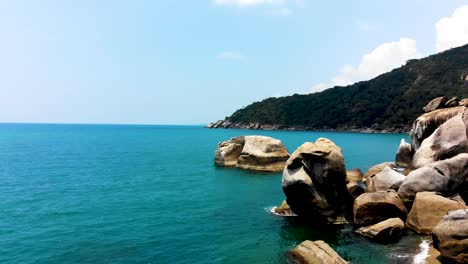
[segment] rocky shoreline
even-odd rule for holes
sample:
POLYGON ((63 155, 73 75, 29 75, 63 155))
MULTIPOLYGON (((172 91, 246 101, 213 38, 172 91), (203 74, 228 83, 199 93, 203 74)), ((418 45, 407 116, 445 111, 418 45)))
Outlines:
MULTIPOLYGON (((398 127, 382 127, 376 123, 370 127, 342 126, 335 128, 318 128, 306 126, 292 126, 276 124, 247 123, 238 123, 226 118, 226 119, 213 122, 207 125, 206 128, 220 129, 236 129, 259 130, 272 130, 295 131, 333 132, 343 132, 366 133, 380 133, 384 134, 393 133, 397 134, 408 133, 414 128, 410 125, 402 125, 398 127)), ((425 106, 423 110, 427 113, 440 109, 447 109, 454 108, 458 106, 463 106, 468 107, 468 98, 462 99, 461 100, 455 97, 450 99, 446 97, 439 97, 434 99, 425 106)))
MULTIPOLYGON (((412 230, 409 235, 433 236, 427 251, 437 255, 430 263, 468 263, 468 106, 464 100, 459 102, 440 97, 430 101, 424 109, 425 113, 414 121, 410 133, 411 143, 406 143, 403 139, 396 150, 395 160, 372 166, 364 175, 359 169, 347 170, 344 157, 341 148, 328 138, 320 138, 313 142, 306 142, 290 154, 280 141, 272 138, 259 136, 247 136, 230 139, 219 144, 215 157, 215 164, 225 166, 235 166, 243 169, 266 170, 277 171, 279 167, 283 168, 282 189, 287 199, 273 211, 277 215, 291 216, 296 215, 316 227, 340 225, 351 225, 356 233, 378 243, 395 243, 407 234, 406 230, 412 230)), ((323 241, 310 241, 306 240, 291 251, 290 255, 301 263, 348 263, 323 241)), ((214 128, 225 125, 223 121, 210 127, 214 128)))
POLYGON ((236 129, 259 130, 268 130, 291 131, 303 131, 326 132, 342 132, 365 133, 377 133, 386 134, 393 133, 398 134, 407 133, 411 130, 411 126, 407 126, 396 128, 397 127, 389 128, 378 128, 378 126, 370 127, 349 127, 345 126, 337 128, 317 128, 302 126, 289 126, 274 124, 272 125, 268 124, 252 123, 246 124, 233 122, 228 119, 224 120, 220 120, 209 124, 205 128, 218 129, 236 129))

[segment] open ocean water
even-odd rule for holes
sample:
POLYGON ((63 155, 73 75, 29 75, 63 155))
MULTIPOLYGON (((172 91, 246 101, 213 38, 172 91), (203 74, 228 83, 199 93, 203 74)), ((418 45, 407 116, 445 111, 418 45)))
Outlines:
POLYGON ((400 140, 408 135, 308 132, 232 130, 208 129, 198 126, 94 125, 0 124, 0 263, 245 263, 287 263, 287 252, 303 240, 325 240, 342 256, 353 263, 411 263, 412 255, 418 253, 421 237, 409 235, 396 244, 379 245, 353 233, 351 226, 327 230, 316 228, 297 219, 276 217, 268 212, 270 208, 281 203, 284 198, 281 187, 281 173, 261 173, 213 166, 213 158, 218 142, 240 135, 259 134, 281 139, 292 153, 302 143, 326 136, 343 149, 347 169, 359 168, 365 172, 372 165, 393 159, 400 140))

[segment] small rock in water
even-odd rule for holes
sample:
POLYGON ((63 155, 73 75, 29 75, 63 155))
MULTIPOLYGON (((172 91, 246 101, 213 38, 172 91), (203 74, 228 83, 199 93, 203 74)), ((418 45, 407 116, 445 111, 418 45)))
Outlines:
POLYGON ((391 218, 373 225, 365 227, 359 228, 356 232, 362 235, 374 240, 378 242, 385 243, 395 242, 399 240, 404 235, 405 231, 405 225, 403 221, 399 218, 391 218))
POLYGON ((347 262, 336 253, 328 244, 323 241, 312 241, 306 240, 299 245, 290 252, 292 256, 302 264, 346 264, 347 262))
POLYGON ((283 201, 281 205, 278 207, 274 207, 272 211, 274 214, 282 216, 297 216, 290 208, 286 201, 283 201))

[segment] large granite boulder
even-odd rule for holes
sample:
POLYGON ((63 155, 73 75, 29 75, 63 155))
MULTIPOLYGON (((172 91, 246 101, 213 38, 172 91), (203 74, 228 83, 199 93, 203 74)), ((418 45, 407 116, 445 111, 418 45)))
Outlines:
POLYGON ((463 113, 467 108, 463 106, 459 106, 457 107, 447 108, 431 111, 433 112, 426 113, 420 116, 414 121, 410 134, 412 148, 415 152, 417 150, 423 141, 425 139, 431 135, 439 126, 449 119, 455 116, 463 113))
POLYGON ((461 191, 461 187, 465 182, 468 175, 468 153, 462 153, 452 158, 435 162, 427 166, 415 170, 408 174, 397 192, 404 202, 412 202, 418 192, 429 191, 439 192, 444 196, 448 197, 456 195, 461 191))
POLYGON ((448 101, 447 97, 437 97, 430 101, 423 109, 426 113, 431 112, 435 110, 440 109, 445 107, 447 101, 448 101))
POLYGON ((374 176, 378 173, 382 171, 387 166, 393 169, 396 168, 396 164, 393 162, 384 162, 370 167, 364 175, 364 182, 367 182, 368 179, 374 176))
POLYGON ((448 215, 444 216, 440 222, 435 226, 432 232, 433 244, 436 249, 439 250, 442 256, 460 263, 468 263, 468 209, 460 209, 462 210, 451 211, 448 215))
POLYGON ((432 135, 425 139, 424 140, 417 151, 415 152, 412 163, 412 168, 419 168, 430 164, 436 161, 453 157, 460 153, 468 152, 468 138, 466 132, 467 128, 461 114, 457 115, 448 120, 435 130, 432 135))
POLYGON ((336 253, 328 244, 323 241, 314 241, 306 240, 300 244, 296 247, 290 252, 293 258, 294 258, 302 264, 346 264, 347 262, 336 253))
POLYGON ((397 172, 387 165, 383 170, 366 180, 366 191, 369 192, 385 191, 391 189, 398 190, 399 185, 404 181, 406 177, 402 174, 397 172))
POLYGON ((395 242, 399 240, 404 235, 405 231, 405 225, 403 221, 399 218, 391 218, 373 225, 359 228, 356 232, 360 234, 378 242, 384 243, 395 242))
POLYGON ((361 170, 359 169, 353 169, 346 172, 346 178, 348 182, 346 186, 349 194, 353 199, 357 198, 360 195, 365 192, 365 190, 363 186, 363 174, 361 170))
POLYGON ((378 192, 370 193, 365 193, 359 196, 354 202, 353 212, 354 214, 354 222, 359 225, 372 225, 390 218, 394 218, 397 217, 403 220, 406 220, 407 211, 403 203, 396 192, 392 190, 387 191, 378 192))
POLYGON ((341 149, 330 140, 324 138, 320 138, 314 143, 306 142, 295 151, 288 160, 284 169, 282 183, 283 191, 287 198, 287 202, 292 210, 297 214, 312 219, 315 223, 338 224, 345 223, 344 212, 346 201, 348 197, 346 185, 346 172, 344 160, 341 149))
POLYGON ((401 141, 399 147, 397 151, 395 160, 395 164, 400 167, 407 167, 411 164, 413 155, 414 155, 414 152, 411 145, 404 140, 406 139, 401 139, 401 141))
POLYGON ((216 151, 214 160, 216 165, 225 166, 232 166, 244 169, 263 171, 282 171, 289 156, 289 152, 280 140, 274 139, 270 137, 262 136, 241 136, 219 143, 218 148, 216 151))
POLYGON ((468 208, 465 203, 458 200, 454 200, 441 196, 434 192, 421 192, 417 193, 411 210, 407 218, 406 225, 417 232, 423 234, 431 234, 432 230, 446 214, 450 211, 468 208))

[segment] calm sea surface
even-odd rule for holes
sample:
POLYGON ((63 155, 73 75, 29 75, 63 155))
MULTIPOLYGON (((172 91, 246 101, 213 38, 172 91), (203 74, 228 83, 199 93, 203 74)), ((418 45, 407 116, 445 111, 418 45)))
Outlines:
POLYGON ((281 187, 281 173, 262 173, 213 167, 213 156, 218 142, 240 135, 257 134, 271 136, 282 140, 291 153, 304 142, 327 136, 343 149, 347 169, 359 168, 364 171, 373 164, 392 160, 401 138, 407 135, 231 130, 212 130, 196 126, 62 125, 14 124, 0 124, 0 263, 287 263, 286 252, 304 240, 325 240, 344 257, 354 263, 408 263, 409 253, 417 251, 421 237, 409 236, 396 244, 378 245, 352 233, 352 227, 346 226, 339 229, 327 230, 319 229, 295 219, 287 219, 271 215, 268 208, 280 204, 284 198, 281 187))

